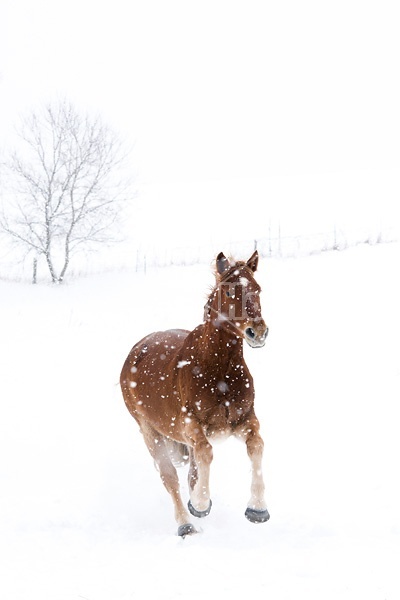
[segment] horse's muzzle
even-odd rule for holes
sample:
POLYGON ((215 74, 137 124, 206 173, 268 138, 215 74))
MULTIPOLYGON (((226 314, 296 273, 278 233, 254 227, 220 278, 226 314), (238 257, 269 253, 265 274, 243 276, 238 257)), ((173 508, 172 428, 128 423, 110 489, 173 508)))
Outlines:
POLYGON ((264 346, 266 341, 267 336, 269 331, 267 326, 264 326, 260 332, 259 328, 255 329, 251 327, 247 327, 244 332, 244 337, 248 344, 253 348, 259 348, 264 346))

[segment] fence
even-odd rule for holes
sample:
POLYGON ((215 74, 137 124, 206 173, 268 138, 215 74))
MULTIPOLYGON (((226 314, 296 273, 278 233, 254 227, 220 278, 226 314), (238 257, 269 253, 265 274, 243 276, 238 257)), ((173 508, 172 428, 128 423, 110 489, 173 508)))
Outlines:
POLYGON ((381 229, 363 228, 348 230, 334 226, 331 231, 304 235, 281 235, 280 226, 276 235, 259 238, 253 240, 229 241, 225 243, 184 246, 173 248, 163 248, 151 247, 136 250, 136 271, 145 271, 153 267, 165 267, 173 265, 181 266, 210 263, 213 256, 221 250, 236 257, 246 256, 256 248, 262 257, 287 258, 292 258, 311 255, 333 250, 340 251, 361 244, 373 244, 394 242, 400 240, 400 231, 394 227, 381 229))
MULTIPOLYGON (((222 240, 217 243, 195 244, 188 246, 173 247, 149 246, 145 248, 137 248, 134 240, 112 248, 104 248, 84 256, 77 256, 71 263, 71 268, 67 275, 67 279, 104 272, 128 270, 145 273, 150 269, 167 267, 172 265, 183 266, 198 264, 210 264, 214 256, 221 250, 238 258, 248 256, 256 247, 262 257, 283 258, 303 257, 331 250, 341 250, 361 244, 373 244, 393 242, 400 240, 400 229, 395 227, 346 229, 339 227, 334 227, 329 231, 319 233, 295 235, 282 235, 280 225, 274 234, 254 239, 234 241, 230 240, 222 240)), ((18 281, 32 281, 32 258, 19 262, 7 260, 7 256, 2 256, 0 263, 0 279, 18 281)), ((39 264, 38 280, 46 281, 48 276, 43 264, 39 264)))

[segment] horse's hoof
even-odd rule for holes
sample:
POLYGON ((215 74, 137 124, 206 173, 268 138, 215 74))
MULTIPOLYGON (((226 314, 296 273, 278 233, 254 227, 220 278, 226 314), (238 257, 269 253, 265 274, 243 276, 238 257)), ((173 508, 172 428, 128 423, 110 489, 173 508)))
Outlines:
POLYGON ((192 515, 198 518, 202 518, 207 516, 210 513, 212 505, 211 498, 210 501, 209 506, 206 510, 202 511, 199 511, 194 508, 190 500, 189 499, 188 506, 189 510, 192 515))
POLYGON ((192 535, 196 533, 198 533, 197 532, 193 525, 189 523, 181 525, 180 525, 178 529, 178 536, 182 537, 183 539, 188 535, 192 535))
POLYGON ((253 509, 248 507, 245 512, 245 515, 248 520, 254 523, 263 523, 269 520, 270 516, 270 515, 267 509, 261 510, 253 509))

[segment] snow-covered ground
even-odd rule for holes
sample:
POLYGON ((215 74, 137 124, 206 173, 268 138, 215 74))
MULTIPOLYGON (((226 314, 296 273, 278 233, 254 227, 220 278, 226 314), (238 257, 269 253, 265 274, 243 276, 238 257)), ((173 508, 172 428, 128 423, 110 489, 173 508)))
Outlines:
POLYGON ((399 244, 367 246, 305 258, 261 261, 258 279, 263 287, 263 315, 271 330, 264 350, 246 349, 246 358, 255 378, 257 411, 265 440, 265 474, 270 521, 262 525, 251 524, 243 517, 249 494, 250 473, 245 448, 233 439, 216 446, 211 478, 213 510, 201 523, 202 533, 184 540, 178 538, 171 504, 134 422, 124 405, 118 385, 119 372, 128 351, 139 338, 150 331, 172 327, 193 328, 201 321, 205 297, 213 276, 208 266, 176 267, 139 274, 128 272, 92 276, 57 287, 0 282, 0 407, 0 597, 9 600, 124 600, 136 598, 242 598, 252 595, 273 600, 293 599, 396 600, 400 597, 400 484, 399 477, 400 327, 399 244))

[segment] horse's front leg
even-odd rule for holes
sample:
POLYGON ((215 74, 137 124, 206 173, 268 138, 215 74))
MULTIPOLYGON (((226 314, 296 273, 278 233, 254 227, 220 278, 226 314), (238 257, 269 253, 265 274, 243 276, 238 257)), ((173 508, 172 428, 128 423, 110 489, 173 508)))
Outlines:
POLYGON ((193 420, 186 426, 185 431, 190 450, 189 487, 190 499, 188 507, 192 515, 201 518, 207 516, 211 509, 209 482, 210 467, 213 457, 213 450, 204 433, 200 424, 193 420))
POLYGON ((265 493, 265 488, 262 471, 262 463, 264 444, 263 440, 259 432, 259 422, 254 414, 252 417, 247 420, 245 425, 239 435, 244 437, 246 443, 248 455, 250 459, 252 470, 251 493, 250 499, 245 514, 246 518, 252 522, 257 523, 266 522, 270 517, 269 513, 267 509, 264 495, 265 493))

